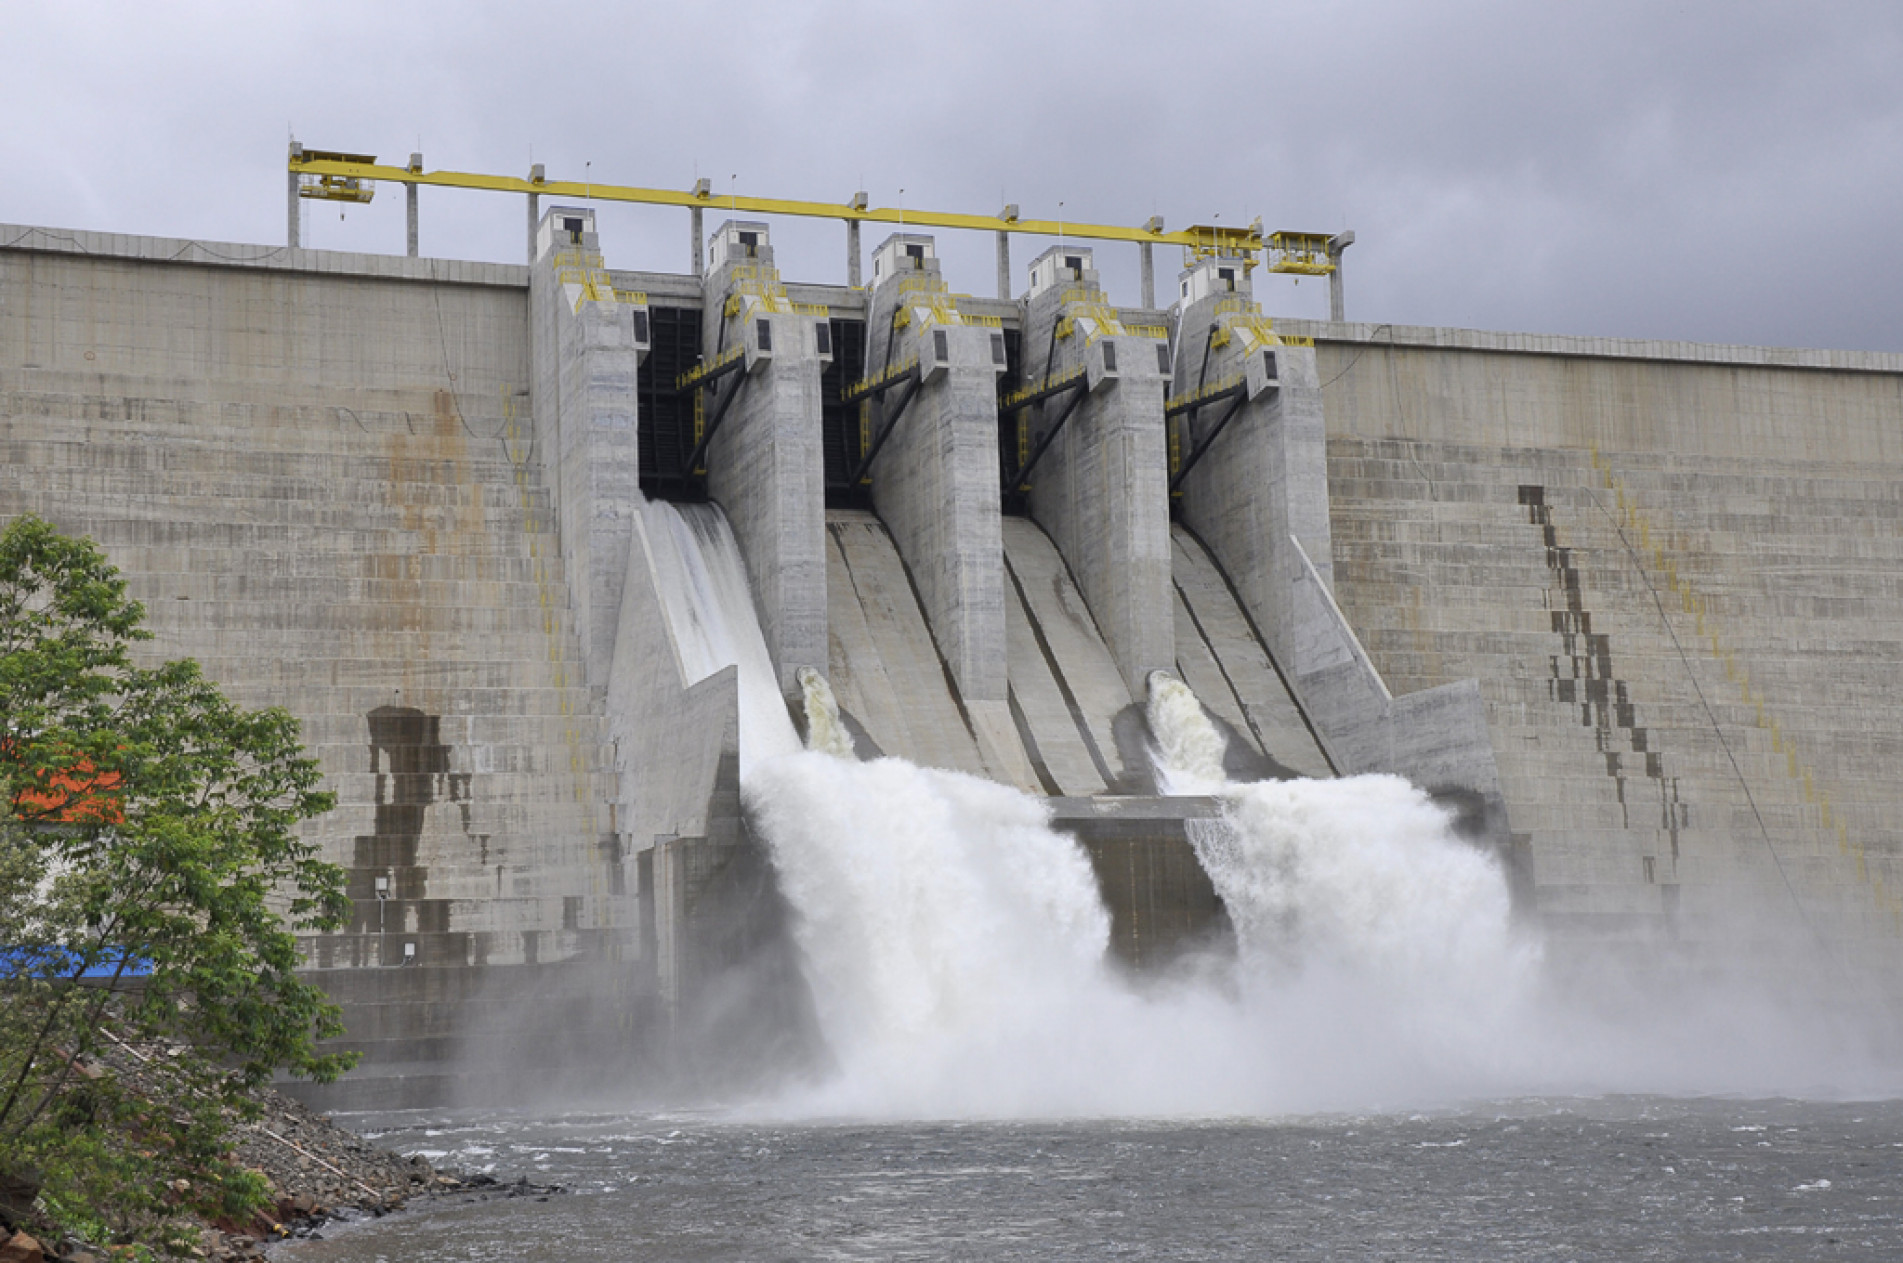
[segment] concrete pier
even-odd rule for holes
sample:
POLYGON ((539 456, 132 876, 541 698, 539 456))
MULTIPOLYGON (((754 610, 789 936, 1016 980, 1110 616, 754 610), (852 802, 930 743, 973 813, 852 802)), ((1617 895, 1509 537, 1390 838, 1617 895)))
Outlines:
POLYGON ((1006 696, 1002 554, 999 511, 996 382, 1005 365, 1000 331, 965 321, 940 273, 932 237, 895 233, 875 249, 868 326, 868 377, 913 367, 917 383, 889 390, 874 409, 874 433, 885 437, 870 468, 873 504, 890 530, 920 592, 926 615, 962 697, 968 702, 1003 702, 1006 696))
POLYGON ((591 210, 557 207, 546 213, 538 229, 536 261, 530 270, 530 302, 535 328, 530 394, 536 444, 554 472, 553 488, 565 555, 576 577, 573 593, 588 683, 600 689, 607 685, 628 562, 633 516, 639 502, 636 379, 645 344, 646 318, 638 303, 620 301, 604 267, 591 210))
MULTIPOLYGON (((406 208, 406 255, 412 258, 418 257, 420 245, 418 187, 415 183, 405 184, 406 208)), ((408 170, 419 173, 423 170, 423 159, 421 153, 410 154, 408 170)))
POLYGON ((820 398, 821 338, 827 311, 791 303, 781 283, 764 223, 728 221, 713 234, 702 308, 704 363, 735 357, 732 372, 715 380, 701 403, 709 431, 704 439, 708 494, 725 509, 746 560, 768 645, 787 697, 800 694, 795 674, 801 666, 823 667, 827 659, 826 556, 820 398))
POLYGON ((1035 454, 1038 463, 1028 474, 1030 514, 1049 533, 1081 589, 1134 699, 1142 699, 1150 672, 1173 669, 1175 661, 1170 564, 1167 445, 1163 418, 1168 352, 1166 330, 1158 324, 1127 324, 1102 291, 1089 249, 1064 245, 1047 251, 1031 264, 1029 288, 1021 303, 1021 378, 1028 390, 1075 375, 1076 386, 1020 413, 1021 440, 1013 467, 1035 454))
POLYGON ((896 233, 875 249, 867 331, 867 378, 909 374, 912 380, 882 393, 870 406, 876 452, 869 467, 873 503, 908 567, 937 646, 961 698, 987 765, 1012 779, 1028 766, 1009 712, 997 421, 997 380, 1007 364, 1001 326, 966 319, 942 277, 931 237, 896 233))
POLYGON ((1502 850, 1509 845, 1507 821, 1484 707, 1475 681, 1463 680, 1400 698, 1392 695, 1337 605, 1334 590, 1326 427, 1313 347, 1277 334, 1252 298, 1248 269, 1238 259, 1202 258, 1180 277, 1173 399, 1197 404, 1174 417, 1180 515, 1235 585, 1244 606, 1339 773, 1395 771, 1432 790, 1473 796, 1477 823, 1502 850))

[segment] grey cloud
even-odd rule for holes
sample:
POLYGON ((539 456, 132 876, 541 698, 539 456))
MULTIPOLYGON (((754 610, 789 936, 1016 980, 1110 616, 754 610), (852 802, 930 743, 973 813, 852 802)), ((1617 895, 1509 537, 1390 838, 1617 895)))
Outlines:
MULTIPOLYGON (((307 143, 404 157, 420 139, 430 166, 523 172, 533 156, 559 175, 682 187, 698 172, 746 193, 839 200, 862 185, 879 201, 991 213, 1002 196, 1040 214, 1133 223, 1161 212, 1172 226, 1264 216, 1270 227, 1358 230, 1348 277, 1352 317, 1376 321, 1903 350, 1903 246, 1895 231, 1903 179, 1903 19, 1894 4, 1407 4, 733 4, 702 8, 642 3, 565 15, 514 5, 153 6, 93 3, 30 8, 13 16, 6 79, 14 124, 0 138, 4 220, 272 242, 283 233, 283 148, 290 124, 307 143)), ((512 259, 521 246, 521 209, 508 198, 426 191, 426 251, 512 259)), ((603 216, 616 265, 679 268, 686 230, 678 214, 618 208, 603 216)), ((391 192, 368 209, 311 211, 314 243, 348 249, 400 249, 402 199, 391 192)), ((839 279, 838 226, 790 223, 780 229, 789 274, 839 279)), ((945 240, 956 285, 990 292, 990 242, 945 240)), ((1262 288, 1271 311, 1321 315, 1324 287, 1276 279, 1262 288)), ((1113 288, 1134 299, 1134 251, 1099 251, 1113 288)))

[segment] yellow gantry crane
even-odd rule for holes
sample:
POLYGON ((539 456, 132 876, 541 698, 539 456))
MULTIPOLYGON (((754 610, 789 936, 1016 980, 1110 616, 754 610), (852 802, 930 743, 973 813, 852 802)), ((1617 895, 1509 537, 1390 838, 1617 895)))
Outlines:
MULTIPOLYGON (((379 180, 410 186, 412 254, 415 240, 414 190, 421 186, 480 190, 528 195, 727 211, 734 214, 781 215, 840 220, 854 228, 861 223, 888 223, 904 228, 944 228, 998 233, 1001 253, 1007 233, 1082 239, 1131 242, 1143 247, 1179 244, 1196 257, 1232 257, 1251 269, 1261 260, 1269 272, 1321 277, 1336 271, 1339 253, 1330 234, 1281 231, 1265 235, 1259 220, 1247 227, 1201 225, 1173 232, 1165 231, 1159 216, 1138 227, 1021 217, 1015 204, 997 216, 891 207, 872 207, 862 192, 844 204, 714 193, 705 179, 689 190, 658 189, 595 182, 547 179, 538 163, 527 178, 451 171, 423 171, 420 155, 412 155, 409 166, 380 165, 372 155, 306 149, 293 142, 288 160, 293 193, 299 198, 368 203, 379 180)), ((291 244, 297 244, 296 203, 291 204, 291 244)))

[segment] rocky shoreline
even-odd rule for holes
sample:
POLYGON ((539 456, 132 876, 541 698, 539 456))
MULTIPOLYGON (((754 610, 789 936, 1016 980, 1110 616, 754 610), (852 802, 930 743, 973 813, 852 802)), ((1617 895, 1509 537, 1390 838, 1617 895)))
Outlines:
MULTIPOLYGON (((273 1187, 274 1204, 247 1223, 225 1221, 203 1224, 197 1257, 223 1263, 264 1258, 267 1245, 294 1237, 312 1237, 332 1220, 380 1217, 421 1198, 454 1195, 545 1196, 562 1191, 557 1187, 534 1185, 525 1180, 505 1184, 490 1176, 436 1168, 421 1156, 407 1157, 381 1148, 279 1092, 266 1089, 255 1096, 263 1112, 256 1120, 232 1126, 233 1153, 241 1164, 262 1173, 273 1187)), ((0 1226, 0 1263, 105 1263, 112 1256, 96 1247, 73 1241, 42 1242, 23 1231, 10 1234, 0 1226)))

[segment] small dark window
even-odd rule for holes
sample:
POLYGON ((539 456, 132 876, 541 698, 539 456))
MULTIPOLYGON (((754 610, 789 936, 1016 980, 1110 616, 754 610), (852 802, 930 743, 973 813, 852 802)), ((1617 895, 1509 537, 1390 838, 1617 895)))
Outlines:
POLYGON ((990 336, 993 365, 1003 368, 1007 363, 1005 342, 1002 333, 994 333, 990 336))
POLYGON ((949 361, 948 343, 948 337, 946 331, 942 329, 935 329, 933 333, 933 343, 935 359, 941 362, 949 361))
POLYGON ((1270 381, 1278 381, 1276 358, 1274 351, 1264 351, 1263 359, 1266 378, 1270 381))
POLYGON ((1158 373, 1168 376, 1170 372, 1170 360, 1168 344, 1159 341, 1155 346, 1158 373))
POLYGON ((907 244, 904 249, 907 257, 921 262, 924 258, 924 248, 922 244, 907 244))
POLYGON ((831 336, 830 323, 821 321, 815 325, 816 345, 817 353, 822 356, 831 356, 831 336))
POLYGON ((770 353, 772 349, 770 320, 760 319, 756 321, 756 338, 758 351, 770 353))
POLYGON ((577 217, 565 217, 562 222, 563 229, 572 234, 580 234, 584 228, 584 219, 577 217))
POLYGON ((1116 344, 1112 341, 1106 340, 1103 344, 1103 360, 1104 368, 1107 373, 1117 373, 1116 344))
POLYGON ((1233 291, 1235 287, 1235 270, 1230 268, 1220 268, 1218 272, 1219 280, 1223 282, 1227 289, 1233 291))
POLYGON ((1083 260, 1081 256, 1066 256, 1064 265, 1074 273, 1080 272, 1083 267, 1083 260))
POLYGON ((758 244, 758 234, 754 232, 743 231, 738 233, 740 244, 750 249, 758 244))
POLYGON ((636 342, 644 344, 650 342, 649 315, 645 310, 638 309, 633 312, 634 329, 636 342))

